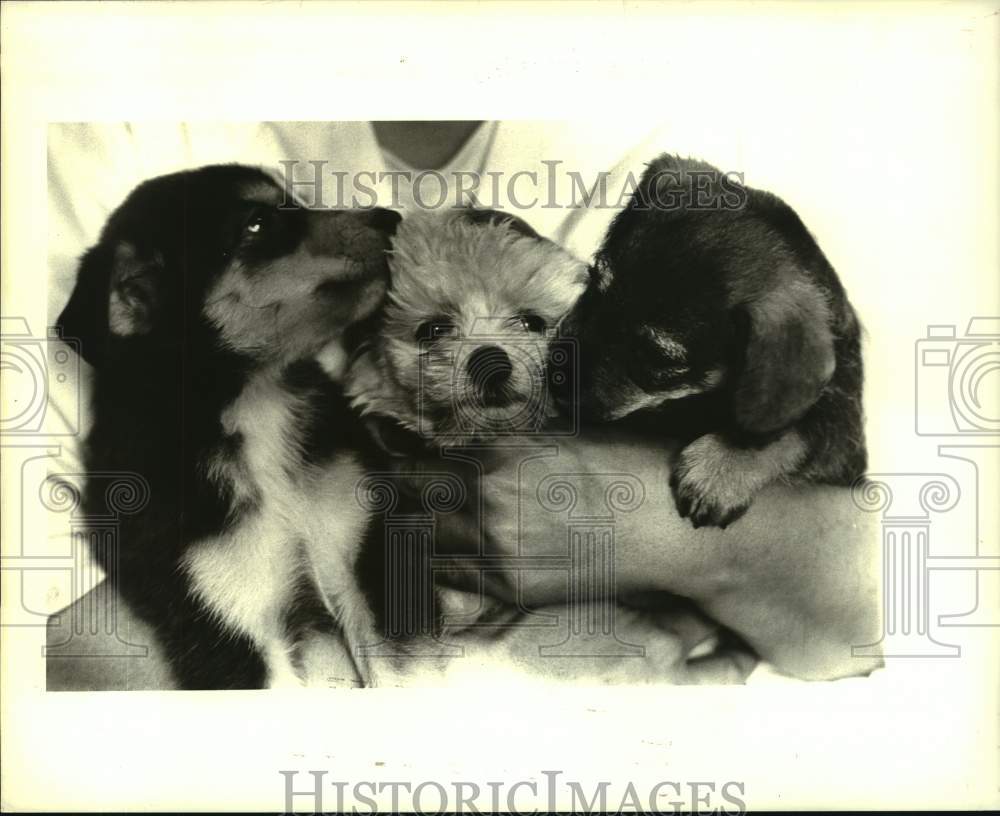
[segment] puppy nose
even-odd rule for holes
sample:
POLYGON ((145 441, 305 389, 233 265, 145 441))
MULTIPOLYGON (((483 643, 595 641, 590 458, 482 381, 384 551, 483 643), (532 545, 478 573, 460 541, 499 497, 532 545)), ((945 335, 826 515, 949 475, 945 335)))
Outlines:
POLYGON ((396 228, 402 219, 401 214, 394 210, 378 207, 370 209, 368 224, 375 229, 388 235, 394 235, 396 228))
POLYGON ((479 347, 471 353, 467 361, 467 371, 475 387, 480 391, 486 393, 491 393, 495 392, 507 383, 513 371, 512 363, 507 353, 500 347, 493 345, 479 347))

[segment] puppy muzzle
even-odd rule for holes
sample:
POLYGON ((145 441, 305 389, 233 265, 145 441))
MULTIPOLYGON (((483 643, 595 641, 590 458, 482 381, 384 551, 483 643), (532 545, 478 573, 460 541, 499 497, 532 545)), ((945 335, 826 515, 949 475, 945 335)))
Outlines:
POLYGON ((328 256, 336 260, 330 264, 330 276, 316 285, 314 295, 327 301, 335 312, 335 318, 352 322, 364 319, 380 305, 389 286, 389 271, 385 256, 392 235, 401 218, 398 212, 382 208, 373 208, 369 210, 312 214, 315 220, 308 241, 311 251, 318 257, 328 256))
POLYGON ((486 405, 501 406, 509 403, 511 398, 507 387, 513 372, 513 366, 509 356, 505 350, 495 344, 478 348, 470 354, 466 364, 466 368, 471 384, 486 405))

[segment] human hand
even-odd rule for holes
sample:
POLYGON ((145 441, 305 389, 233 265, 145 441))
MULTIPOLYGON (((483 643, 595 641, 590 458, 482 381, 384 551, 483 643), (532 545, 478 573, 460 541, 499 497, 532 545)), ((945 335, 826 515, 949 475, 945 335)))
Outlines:
POLYGON ((838 677, 872 670, 879 661, 852 658, 852 646, 876 642, 879 631, 878 535, 874 519, 854 506, 845 488, 771 486, 760 493, 746 515, 724 530, 713 528, 694 529, 678 515, 668 486, 672 446, 665 441, 604 429, 568 439, 531 438, 491 451, 461 450, 465 465, 478 470, 475 500, 440 524, 439 535, 476 542, 495 559, 490 575, 498 577, 493 590, 512 602, 530 604, 567 603, 567 568, 572 528, 614 530, 611 562, 581 565, 597 579, 597 570, 611 568, 612 581, 601 584, 622 602, 641 591, 664 591, 692 598, 713 618, 735 630, 779 669, 803 677, 838 677), (641 500, 623 512, 609 512, 607 485, 620 477, 641 487, 641 500), (573 482, 572 502, 552 501, 553 482, 573 482))

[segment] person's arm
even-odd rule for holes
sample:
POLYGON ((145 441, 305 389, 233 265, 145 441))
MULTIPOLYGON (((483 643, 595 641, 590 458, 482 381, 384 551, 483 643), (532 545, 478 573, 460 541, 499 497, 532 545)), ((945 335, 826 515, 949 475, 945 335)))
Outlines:
MULTIPOLYGON (((559 639, 560 631, 525 624, 524 613, 510 606, 500 617, 493 614, 489 628, 449 628, 442 634, 446 643, 461 650, 452 657, 429 661, 426 656, 382 666, 389 669, 392 686, 564 682, 595 684, 710 684, 743 682, 754 666, 754 658, 735 648, 696 658, 692 653, 704 642, 714 641, 716 626, 690 609, 681 608, 654 613, 622 608, 616 618, 618 635, 627 642, 642 645, 642 653, 623 658, 588 649, 594 638, 585 636, 576 641, 577 654, 550 658, 543 651, 559 639)), ((169 690, 178 689, 158 638, 108 583, 102 583, 74 604, 50 618, 47 632, 46 691, 169 690)), ((317 631, 298 644, 303 685, 318 688, 354 688, 362 685, 343 639, 317 631)), ((566 610, 548 606, 543 612, 567 620, 566 610)))
MULTIPOLYGON (((879 665, 879 660, 852 656, 852 647, 878 642, 881 630, 880 541, 875 518, 856 507, 847 488, 774 486, 760 494, 745 517, 726 529, 695 529, 676 512, 669 486, 669 444, 608 429, 569 439, 534 439, 525 443, 541 449, 554 445, 559 455, 537 458, 518 468, 527 451, 514 449, 492 460, 483 482, 483 530, 490 552, 504 556, 558 556, 567 554, 567 515, 542 507, 538 490, 552 474, 566 473, 577 488, 576 517, 606 513, 604 489, 611 477, 590 478, 598 474, 624 474, 640 481, 646 497, 638 509, 614 513, 616 590, 618 601, 627 604, 631 594, 654 589, 691 597, 710 615, 739 634, 781 671, 803 678, 829 678, 866 673, 879 665)), ((558 570, 538 570, 520 572, 522 597, 529 605, 565 602, 566 574, 558 570)), ((444 536, 478 537, 476 513, 442 518, 444 536)), ((503 585, 513 593, 519 574, 508 568, 503 585)))
POLYGON ((175 688, 174 680, 153 629, 137 616, 106 580, 95 587, 71 605, 49 618, 46 635, 46 691, 164 690, 175 688))
MULTIPOLYGON (((712 617, 734 630, 780 670, 803 678, 828 678, 866 673, 878 665, 875 659, 852 657, 851 646, 877 642, 881 628, 879 536, 874 518, 855 507, 848 490, 839 488, 771 488, 760 495, 745 517, 726 530, 694 528, 675 511, 668 484, 668 445, 611 431, 570 439, 536 439, 524 443, 538 452, 550 446, 559 455, 534 459, 519 470, 517 463, 531 451, 521 448, 492 459, 483 484, 485 523, 482 529, 492 555, 517 556, 519 526, 522 556, 565 556, 567 549, 566 515, 545 510, 538 501, 538 486, 550 474, 636 474, 646 494, 641 505, 631 513, 615 513, 617 597, 623 604, 647 590, 663 590, 692 598, 712 617)), ((49 689, 122 688, 169 688, 173 685, 151 632, 119 602, 116 624, 129 642, 150 645, 148 658, 98 657, 115 653, 105 621, 97 620, 96 634, 86 638, 85 656, 48 659, 49 689)), ((521 571, 521 601, 535 607, 566 603, 566 572, 557 570, 521 571)), ((548 642, 550 634, 514 628, 492 647, 491 658, 511 652, 534 655, 538 642, 548 642)), ((449 540, 477 541, 481 528, 475 512, 440 516, 440 535, 449 540)), ((606 478, 574 478, 580 488, 576 515, 604 511, 606 478)), ((73 613, 90 617, 87 596, 49 625, 50 646, 69 638, 73 613)), ((626 612, 619 633, 625 640, 645 643, 650 634, 626 612)), ((511 568, 497 588, 512 600, 518 576, 511 568)), ((329 671, 329 656, 317 661, 322 685, 346 673, 329 671)), ((678 671, 686 671, 683 648, 670 658, 678 671)), ((478 650, 488 647, 472 640, 465 644, 478 650)), ((528 671, 545 673, 547 664, 528 671)), ((655 662, 642 671, 655 670, 655 662)))

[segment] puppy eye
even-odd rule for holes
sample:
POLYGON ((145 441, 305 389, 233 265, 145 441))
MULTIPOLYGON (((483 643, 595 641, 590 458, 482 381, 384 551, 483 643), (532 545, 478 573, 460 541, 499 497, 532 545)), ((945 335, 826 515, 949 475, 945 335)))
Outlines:
POLYGON ((258 207, 252 211, 244 226, 244 233, 249 236, 255 238, 259 237, 266 232, 273 221, 275 216, 274 212, 270 208, 258 207))
POLYGON ((454 323, 446 318, 435 318, 419 325, 415 333, 416 340, 430 341, 457 336, 458 328, 454 323))
POLYGON ((547 325, 545 320, 537 315, 531 314, 523 314, 515 317, 515 321, 516 325, 526 332, 541 333, 545 331, 547 325))

